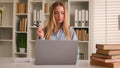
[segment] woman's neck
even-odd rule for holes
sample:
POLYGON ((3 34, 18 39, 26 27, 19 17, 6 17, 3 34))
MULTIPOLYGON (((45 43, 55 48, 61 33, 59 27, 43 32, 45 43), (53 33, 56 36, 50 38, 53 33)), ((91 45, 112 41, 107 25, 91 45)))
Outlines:
POLYGON ((54 33, 57 33, 60 28, 61 28, 61 24, 57 24, 57 25, 54 29, 54 33))

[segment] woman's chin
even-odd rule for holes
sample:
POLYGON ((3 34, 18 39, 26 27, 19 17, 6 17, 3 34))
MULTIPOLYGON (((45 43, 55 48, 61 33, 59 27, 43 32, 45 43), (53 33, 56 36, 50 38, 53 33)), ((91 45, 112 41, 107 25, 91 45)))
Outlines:
POLYGON ((63 22, 64 21, 60 21, 56 22, 61 24, 63 22))

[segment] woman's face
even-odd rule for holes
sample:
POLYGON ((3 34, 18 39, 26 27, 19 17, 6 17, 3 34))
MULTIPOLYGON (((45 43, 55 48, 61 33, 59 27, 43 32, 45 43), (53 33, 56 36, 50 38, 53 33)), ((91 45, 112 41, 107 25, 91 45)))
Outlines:
POLYGON ((59 23, 59 24, 63 22, 64 20, 64 8, 61 6, 57 6, 56 8, 55 6, 54 13, 54 17, 57 23, 59 23))

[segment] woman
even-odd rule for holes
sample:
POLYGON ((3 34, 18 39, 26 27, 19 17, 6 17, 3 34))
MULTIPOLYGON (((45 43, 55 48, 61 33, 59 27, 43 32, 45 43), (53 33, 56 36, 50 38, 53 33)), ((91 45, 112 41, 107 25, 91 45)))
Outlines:
POLYGON ((54 2, 50 8, 50 12, 49 21, 46 27, 42 30, 42 29, 39 25, 38 31, 37 29, 37 33, 40 39, 46 38, 44 39, 49 40, 77 40, 77 38, 73 28, 70 28, 68 25, 66 11, 65 6, 62 2, 56 1, 58 2, 54 2))

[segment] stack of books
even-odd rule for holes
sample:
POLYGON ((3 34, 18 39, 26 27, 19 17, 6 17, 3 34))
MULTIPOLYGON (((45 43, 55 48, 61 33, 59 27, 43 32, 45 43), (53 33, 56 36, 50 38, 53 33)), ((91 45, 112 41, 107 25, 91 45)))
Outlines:
POLYGON ((90 64, 93 65, 103 66, 112 68, 116 68, 120 67, 120 44, 96 44, 96 50, 97 48, 96 53, 93 53, 90 58, 90 64))
POLYGON ((27 10, 28 8, 26 3, 16 3, 16 13, 27 13, 27 10))
POLYGON ((76 35, 79 41, 88 41, 89 38, 88 31, 87 29, 75 29, 76 35))

